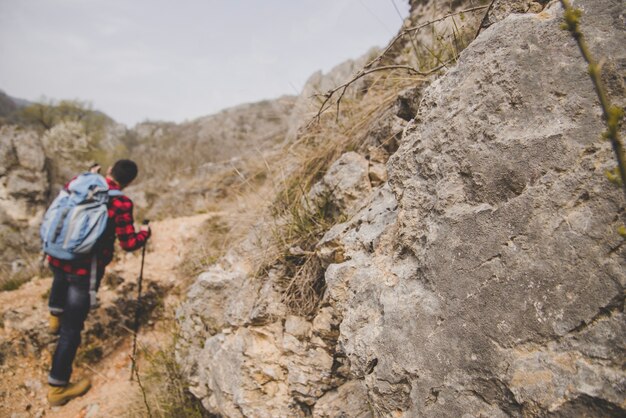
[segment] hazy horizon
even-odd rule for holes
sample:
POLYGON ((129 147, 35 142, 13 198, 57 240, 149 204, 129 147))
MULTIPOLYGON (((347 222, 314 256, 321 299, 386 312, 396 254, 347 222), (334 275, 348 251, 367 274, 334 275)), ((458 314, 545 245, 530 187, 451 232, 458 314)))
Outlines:
POLYGON ((166 1, 42 0, 24 2, 0 0, 0 53, 4 57, 0 69, 0 88, 13 97, 34 101, 44 98, 88 101, 94 108, 129 126, 147 120, 181 121, 194 119, 237 105, 299 93, 307 79, 318 70, 326 71, 348 59, 357 58, 375 46, 383 46, 396 34, 408 12, 408 3, 404 0, 328 0, 291 3, 269 0, 260 7, 244 1, 227 2, 186 0, 175 5, 166 1))

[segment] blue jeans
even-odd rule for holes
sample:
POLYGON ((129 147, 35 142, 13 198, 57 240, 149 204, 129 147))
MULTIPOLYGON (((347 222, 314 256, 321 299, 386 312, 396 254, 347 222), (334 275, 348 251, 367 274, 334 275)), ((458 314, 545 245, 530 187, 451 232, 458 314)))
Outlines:
MULTIPOLYGON (((56 386, 63 386, 69 383, 72 371, 72 364, 81 341, 81 333, 90 308, 90 289, 89 278, 66 273, 59 269, 51 267, 53 274, 53 281, 49 298, 49 309, 52 314, 60 317, 60 330, 58 343, 52 359, 52 365, 48 379, 49 384, 56 386)), ((103 277, 98 273, 98 278, 103 277)))

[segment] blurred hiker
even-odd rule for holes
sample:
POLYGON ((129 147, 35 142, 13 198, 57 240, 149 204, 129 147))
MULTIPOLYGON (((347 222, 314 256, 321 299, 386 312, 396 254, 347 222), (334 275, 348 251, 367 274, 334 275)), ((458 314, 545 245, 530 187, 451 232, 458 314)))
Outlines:
POLYGON ((143 227, 137 232, 134 227, 132 201, 120 192, 137 177, 137 164, 130 160, 118 160, 107 172, 106 179, 98 174, 100 167, 94 164, 87 173, 81 174, 68 183, 46 212, 41 230, 43 244, 53 275, 53 282, 49 297, 50 331, 59 337, 48 378, 49 387, 48 400, 51 406, 63 405, 70 400, 87 392, 92 384, 88 378, 71 384, 72 364, 81 341, 81 334, 89 309, 96 306, 96 293, 106 267, 113 259, 114 243, 116 236, 122 248, 128 252, 144 247, 151 233, 149 227, 143 227))

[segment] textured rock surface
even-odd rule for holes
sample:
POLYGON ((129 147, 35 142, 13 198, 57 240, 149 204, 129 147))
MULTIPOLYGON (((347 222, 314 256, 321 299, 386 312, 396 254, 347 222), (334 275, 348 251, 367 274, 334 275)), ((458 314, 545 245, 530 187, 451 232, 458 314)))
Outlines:
MULTIPOLYGON (((415 120, 409 125, 387 167, 390 182, 374 190, 351 219, 330 229, 315 250, 325 269, 326 290, 319 311, 312 319, 284 315, 280 301, 245 271, 227 268, 200 276, 179 316, 183 331, 180 353, 194 353, 181 359, 194 383, 193 391, 211 411, 230 416, 373 416, 424 417, 623 416, 626 386, 623 307, 626 276, 623 241, 616 232, 625 199, 605 178, 604 170, 615 165, 610 145, 601 140, 603 124, 595 92, 574 39, 560 28, 562 11, 557 1, 538 14, 512 14, 491 25, 464 51, 458 64, 424 91, 415 120), (274 303, 271 314, 257 315, 260 300, 274 303)), ((623 29, 624 3, 619 0, 576 1, 585 11, 583 30, 595 55, 606 59, 605 73, 614 103, 624 103, 623 75, 626 63, 626 35, 623 29)), ((371 152, 369 166, 385 159, 371 152)))
POLYGON ((537 13, 542 11, 545 4, 548 3, 548 0, 541 0, 537 1, 527 0, 495 0, 490 6, 489 11, 485 18, 481 23, 481 28, 486 28, 502 20, 512 13, 537 13))
MULTIPOLYGON (((424 302, 404 307, 394 322, 394 310, 388 312, 385 300, 407 294, 398 290, 372 304, 384 312, 380 334, 363 349, 348 353, 349 359, 379 358, 369 389, 388 388, 391 375, 398 401, 389 406, 402 409, 403 400, 411 412, 431 416, 455 416, 467 411, 512 415, 556 411, 586 395, 608 411, 622 404, 624 397, 624 376, 618 359, 598 359, 580 351, 581 331, 598 327, 617 328, 623 307, 624 263, 619 239, 615 234, 622 198, 603 178, 603 169, 614 164, 610 149, 598 139, 603 129, 596 98, 577 47, 568 33, 559 30, 560 7, 555 5, 540 15, 512 15, 484 32, 464 53, 458 66, 430 87, 420 109, 418 128, 406 138, 390 165, 391 183, 399 199, 398 238, 415 258, 416 269, 411 281, 421 284, 424 302)), ((619 1, 580 2, 586 11, 584 29, 596 54, 623 64, 625 38, 619 22, 611 18, 624 12, 619 1)), ((368 327, 358 327, 344 336, 348 342, 374 338, 368 327)), ((620 349, 609 342, 596 341, 605 350, 620 349)))
POLYGON ((53 193, 55 196, 62 185, 77 174, 86 170, 89 164, 90 138, 85 132, 84 126, 77 122, 61 122, 50 129, 43 134, 41 140, 43 144, 46 155, 50 157, 50 175, 53 182, 56 187, 53 193))
MULTIPOLYGON (((49 186, 48 177, 45 167, 45 154, 39 137, 35 132, 7 126, 0 129, 0 209, 14 221, 28 221, 40 210, 47 197, 49 186)), ((3 224, 10 219, 2 219, 3 224)))
POLYGON ((306 200, 303 204, 310 209, 314 210, 327 204, 331 204, 334 210, 340 213, 351 214, 355 212, 371 192, 371 187, 369 175, 369 165, 367 160, 362 156, 355 152, 349 152, 344 154, 336 161, 331 166, 321 181, 315 184, 311 189, 306 200))
POLYGON ((50 186, 46 164, 46 158, 40 138, 34 131, 24 130, 11 126, 0 127, 0 261, 3 266, 11 266, 10 273, 17 273, 24 265, 24 255, 37 250, 39 245, 37 237, 38 225, 47 199, 50 186))

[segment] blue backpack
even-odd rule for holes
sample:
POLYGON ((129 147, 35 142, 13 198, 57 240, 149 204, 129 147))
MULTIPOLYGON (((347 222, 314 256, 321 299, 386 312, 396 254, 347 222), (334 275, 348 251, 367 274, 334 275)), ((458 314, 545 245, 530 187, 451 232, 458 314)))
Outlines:
POLYGON ((63 189, 55 199, 45 213, 40 229, 40 234, 43 245, 43 251, 47 254, 62 260, 73 260, 90 254, 98 240, 106 228, 108 217, 107 204, 112 196, 119 196, 123 193, 119 190, 110 190, 104 177, 98 174, 88 172, 79 175, 69 183, 67 189, 63 189))

